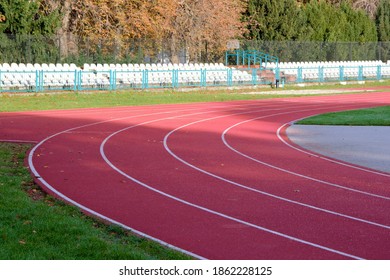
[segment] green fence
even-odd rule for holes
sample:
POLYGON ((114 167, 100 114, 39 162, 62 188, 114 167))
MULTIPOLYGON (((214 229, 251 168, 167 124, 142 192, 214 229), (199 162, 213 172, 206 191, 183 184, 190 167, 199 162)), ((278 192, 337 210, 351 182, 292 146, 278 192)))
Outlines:
POLYGON ((212 87, 221 86, 225 87, 240 86, 252 86, 278 83, 280 86, 287 83, 317 83, 374 80, 390 79, 390 64, 380 65, 328 66, 300 66, 288 65, 262 70, 258 68, 236 69, 227 67, 191 68, 157 69, 119 69, 83 70, 79 69, 69 70, 18 70, 0 68, 0 92, 34 92, 57 91, 109 90, 132 89, 171 88, 196 87, 212 87))
MULTIPOLYGON (((164 63, 173 62, 177 63, 198 62, 216 62, 225 63, 225 50, 218 51, 210 49, 206 42, 200 42, 196 54, 190 54, 184 42, 174 49, 172 43, 169 39, 156 41, 148 39, 138 39, 123 41, 116 41, 100 39, 96 40, 74 36, 69 37, 30 35, 12 35, 0 34, 0 63, 75 63, 80 66, 84 63, 164 63)), ((287 41, 243 41, 239 42, 240 50, 245 51, 255 50, 266 54, 272 57, 278 57, 280 61, 343 61, 366 60, 380 60, 385 62, 390 59, 390 42, 370 42, 366 43, 352 42, 309 42, 287 41)), ((231 57, 226 62, 230 65, 235 63, 235 58, 231 57)))
POLYGON ((390 42, 367 42, 363 43, 355 42, 311 42, 289 41, 240 41, 240 49, 245 50, 259 50, 272 56, 278 57, 279 61, 288 62, 319 61, 345 61, 380 60, 384 62, 390 60, 390 42))

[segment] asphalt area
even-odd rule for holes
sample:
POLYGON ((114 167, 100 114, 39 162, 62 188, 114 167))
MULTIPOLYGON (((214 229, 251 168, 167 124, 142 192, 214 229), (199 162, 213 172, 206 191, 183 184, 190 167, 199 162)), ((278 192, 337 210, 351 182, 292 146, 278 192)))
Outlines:
POLYGON ((372 126, 334 126, 312 125, 292 125, 287 130, 288 137, 295 143, 303 148, 325 156, 347 162, 385 172, 390 173, 390 127, 372 126))

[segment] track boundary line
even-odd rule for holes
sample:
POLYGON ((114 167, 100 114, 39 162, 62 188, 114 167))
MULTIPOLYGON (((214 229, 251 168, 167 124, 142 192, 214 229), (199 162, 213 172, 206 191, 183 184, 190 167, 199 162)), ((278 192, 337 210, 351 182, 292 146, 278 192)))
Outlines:
MULTIPOLYGON (((125 177, 142 186, 152 191, 176 201, 195 208, 245 225, 291 240, 341 255, 356 259, 362 259, 362 258, 324 246, 304 240, 272 230, 235 218, 213 210, 187 201, 179 198, 157 189, 135 178, 124 172, 116 166, 110 161, 105 153, 104 148, 107 142, 114 136, 124 131, 143 125, 168 119, 173 119, 181 116, 177 116, 175 117, 163 118, 133 125, 114 132, 103 141, 100 148, 100 153, 108 165, 114 170, 125 177)), ((239 113, 220 116, 194 122, 177 128, 166 135, 163 142, 166 149, 174 158, 181 160, 181 159, 171 152, 167 144, 167 140, 170 135, 177 130, 195 123, 197 123, 211 119, 221 118, 229 116, 246 114, 249 112, 239 113)), ((390 228, 386 226, 361 219, 351 217, 354 220, 386 228, 390 228)), ((195 167, 198 170, 204 173, 227 182, 230 182, 226 179, 195 167)), ((273 114, 268 116, 280 115, 290 113, 292 112, 282 112, 284 113, 273 114)), ((233 184, 247 188, 249 187, 230 181, 233 184)), ((298 112, 305 111, 309 111, 316 108, 311 108, 304 110, 298 110, 298 112)), ((342 214, 338 216, 349 217, 342 214)), ((329 211, 324 208, 324 212, 329 211)), ((324 107, 320 107, 319 109, 324 109, 324 107)), ((328 108, 335 108, 333 106, 328 108)), ((283 198, 282 200, 287 200, 283 198)))
MULTIPOLYGON (((63 194, 41 177, 39 173, 36 169, 33 162, 33 156, 36 150, 42 145, 49 140, 59 135, 73 131, 78 129, 105 123, 113 122, 119 120, 143 117, 146 116, 158 115, 185 111, 189 111, 187 107, 186 109, 174 110, 162 112, 157 112, 145 114, 124 117, 100 121, 79 126, 67 129, 56 133, 52 135, 47 137, 38 143, 38 141, 34 142, 35 146, 30 150, 27 161, 28 161, 28 165, 32 174, 35 178, 43 186, 62 199, 73 205, 94 216, 98 217, 111 223, 115 224, 133 232, 136 234, 156 242, 162 245, 193 257, 197 259, 206 260, 204 257, 185 250, 175 246, 149 235, 130 227, 123 224, 117 221, 99 213, 83 205, 63 194)), ((242 104, 233 105, 233 107, 254 106, 258 106, 258 104, 248 104, 244 103, 242 104)), ((199 112, 187 115, 201 114, 213 112, 218 112, 218 110, 213 111, 199 112)), ((231 106, 218 106, 214 107, 215 109, 230 108, 231 106)), ((176 116, 172 117, 167 117, 162 119, 172 119, 178 117, 176 116)), ((199 110, 199 108, 197 107, 189 110, 199 110)))
MULTIPOLYGON (((215 178, 228 183, 247 190, 274 198, 280 200, 319 211, 338 216, 353 220, 360 222, 369 224, 390 230, 390 226, 385 225, 362 219, 322 208, 292 200, 279 196, 252 188, 233 181, 212 173, 193 165, 181 158, 177 155, 169 148, 168 143, 168 138, 176 131, 193 124, 221 117, 222 116, 218 116, 210 119, 202 120, 190 123, 180 127, 172 131, 165 136, 164 141, 164 146, 168 153, 172 155, 176 159, 188 166, 198 171, 215 178)), ((292 111, 283 113, 275 114, 269 116, 261 117, 259 118, 264 118, 273 116, 278 115, 291 113, 292 111)), ((238 155, 239 154, 253 160, 252 158, 243 154, 238 151, 238 155)), ((323 181, 317 181, 320 183, 324 183, 333 184, 328 182, 323 181)), ((346 190, 351 191, 357 191, 355 190, 347 188, 346 190)), ((313 109, 302 110, 305 111, 309 111, 313 109)), ((265 164, 266 165, 273 168, 271 165, 265 164)), ((367 193, 371 196, 373 194, 367 193)), ((390 198, 384 197, 386 199, 390 199, 390 198)), ((294 111, 295 112, 302 112, 300 111, 294 111)), ((237 152, 233 148, 233 151, 237 152)), ((330 108, 335 108, 334 106, 330 108)), ((229 147, 229 144, 226 145, 229 147)), ((378 197, 382 198, 381 196, 378 197)))
POLYGON ((363 260, 363 258, 356 256, 340 251, 307 241, 291 236, 275 231, 250 223, 216 211, 210 209, 187 201, 174 196, 167 193, 159 190, 135 178, 124 172, 117 167, 109 160, 104 151, 104 147, 111 137, 128 129, 143 125, 141 122, 140 124, 123 129, 116 132, 112 134, 103 141, 100 150, 102 156, 108 165, 114 170, 120 174, 145 188, 171 199, 181 203, 220 217, 263 231, 297 242, 337 254, 354 259, 363 260))
MULTIPOLYGON (((112 169, 141 186, 174 200, 187 205, 220 217, 225 218, 238 223, 279 236, 300 243, 324 250, 350 258, 357 259, 363 259, 360 257, 317 244, 269 229, 222 213, 190 202, 179 198, 159 190, 125 173, 115 166, 108 158, 105 153, 104 148, 106 144, 114 135, 131 128, 163 120, 176 119, 185 116, 204 114, 220 111, 225 108, 251 106, 257 107, 263 105, 259 101, 254 104, 249 104, 247 102, 236 105, 225 106, 219 104, 215 111, 205 111, 211 107, 191 108, 187 108, 180 110, 174 110, 166 112, 156 112, 149 114, 136 115, 99 121, 71 128, 54 134, 46 138, 40 142, 32 142, 37 144, 30 152, 28 158, 28 163, 32 173, 38 181, 55 194, 66 201, 93 215, 131 231, 139 235, 157 242, 162 245, 176 250, 199 259, 207 259, 199 255, 187 251, 177 247, 159 239, 139 231, 113 219, 99 213, 79 203, 60 192, 48 183, 45 179, 41 178, 33 163, 33 157, 36 149, 50 139, 62 134, 86 127, 119 120, 172 113, 177 113, 192 110, 198 110, 198 112, 191 114, 187 114, 179 116, 175 115, 136 124, 117 131, 111 134, 100 143, 100 154, 108 166, 112 169)), ((164 148, 169 149, 167 142, 169 135, 182 127, 174 129, 164 137, 164 148)), ((246 111, 244 113, 240 113, 215 117, 210 119, 226 117, 226 116, 246 114, 250 112, 246 111)), ((300 106, 307 107, 311 106, 314 107, 320 106, 320 104, 311 103, 300 106)), ((268 110, 282 110, 286 108, 274 108, 268 110)), ((291 112, 275 114, 269 116, 286 114, 291 112)), ((181 108, 182 104, 177 104, 176 108, 181 108)), ((193 123, 197 123, 208 119, 204 119, 193 123)), ((267 107, 274 105, 266 103, 267 107)), ((259 110, 251 112, 260 112, 265 110, 259 110)), ((366 221, 356 218, 354 218, 358 221, 366 221)), ((378 224, 367 221, 372 224, 383 226, 378 224)), ((311 108, 303 111, 315 110, 311 108)))
MULTIPOLYGON (((225 145, 230 149, 238 154, 242 156, 258 163, 275 169, 286 173, 306 179, 338 188, 358 193, 387 200, 390 200, 390 197, 383 196, 371 193, 350 188, 337 184, 318 179, 308 176, 295 172, 270 164, 252 157, 239 151, 231 146, 227 141, 225 137, 229 130, 242 124, 245 123, 256 120, 261 119, 263 118, 261 116, 260 118, 256 118, 244 121, 230 127, 224 131, 222 135, 222 139, 225 145)), ((292 113, 294 112, 290 112, 288 113, 292 113)))

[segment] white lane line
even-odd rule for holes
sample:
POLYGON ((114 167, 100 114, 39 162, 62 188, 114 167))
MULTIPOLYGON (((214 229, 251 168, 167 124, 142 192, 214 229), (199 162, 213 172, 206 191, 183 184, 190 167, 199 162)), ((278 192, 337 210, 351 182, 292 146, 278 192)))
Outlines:
MULTIPOLYGON (((194 110, 199 110, 198 106, 189 110, 188 108, 185 109, 151 113, 113 119, 91 123, 85 125, 79 126, 62 131, 47 137, 37 144, 30 152, 28 156, 28 164, 32 173, 36 180, 40 182, 40 185, 44 186, 53 193, 63 200, 77 207, 90 214, 117 225, 133 232, 136 234, 148 239, 152 240, 162 245, 193 257, 199 259, 207 259, 202 256, 198 255, 175 246, 142 232, 128 226, 108 217, 89 208, 79 203, 60 192, 43 178, 42 178, 40 174, 35 167, 33 160, 34 153, 39 147, 49 140, 64 133, 68 133, 75 130, 96 125, 122 120, 142 117, 174 113, 185 111, 186 112, 194 110)), ((245 104, 233 105, 233 107, 253 106, 257 106, 261 103, 257 104, 245 104)), ((232 108, 231 104, 226 106, 218 106, 210 107, 215 109, 219 109, 232 108)), ((216 110, 214 111, 208 111, 194 114, 201 114, 213 112, 219 112, 216 110)), ((201 110, 211 108, 203 108, 202 106, 201 110)), ((173 117, 168 117, 163 119, 169 119, 173 117)), ((182 108, 181 106, 178 108, 182 108)))
MULTIPOLYGON (((307 204, 292 200, 253 188, 236 182, 207 171, 196 166, 186 161, 173 152, 169 147, 168 142, 169 137, 174 133, 183 128, 198 123, 228 116, 232 115, 225 115, 202 120, 201 120, 184 125, 173 130, 166 135, 163 142, 165 148, 169 154, 179 161, 188 166, 200 172, 212 177, 236 186, 244 189, 280 200, 319 211, 334 215, 345 218, 364 223, 387 229, 390 229, 390 226, 385 225, 351 216, 337 212, 307 204)), ((306 109, 308 110, 303 110, 280 113, 270 115, 256 118, 257 119, 265 118, 275 116, 297 112, 310 111, 314 109, 306 109)), ((264 164, 264 163, 258 161, 233 149, 233 151, 237 152, 241 155, 247 157, 260 163, 264 164)), ((341 187, 349 191, 355 191, 356 190, 340 186, 341 187)), ((223 141, 226 146, 230 148, 229 144, 228 144, 223 137, 223 141)), ((323 181, 318 180, 318 182, 328 184, 335 185, 330 183, 323 181)), ((265 163, 268 167, 276 168, 271 165, 265 163)), ((285 170, 278 168, 275 169, 285 172, 285 170)), ((309 177, 299 174, 300 176, 310 178, 309 177)), ((326 108, 335 108, 334 106, 326 108)), ((370 193, 363 193, 366 194, 373 195, 370 193)), ((225 129, 224 133, 228 131, 225 129)))
MULTIPOLYGON (((144 237, 155 241, 161 244, 195 257, 195 258, 204 259, 204 258, 171 245, 163 241, 157 239, 144 233, 140 232, 121 223, 96 212, 93 210, 80 204, 58 191, 46 181, 42 178, 35 168, 33 162, 33 156, 37 148, 43 144, 50 139, 55 137, 63 133, 82 128, 103 123, 111 122, 117 120, 132 118, 141 117, 139 116, 132 116, 130 117, 126 117, 97 122, 73 128, 65 130, 48 137, 40 142, 37 146, 32 149, 29 155, 28 161, 32 172, 39 181, 50 190, 58 196, 72 204, 94 215, 110 222, 118 225, 124 228, 132 231, 144 237)), ((141 115, 141 116, 162 114, 167 112, 156 112, 158 113, 141 115)), ((248 106, 248 104, 240 104, 239 106, 248 106)), ((355 256, 349 255, 345 255, 349 257, 355 258, 355 256)), ((259 103, 255 105, 261 105, 260 101, 259 103)), ((188 111, 187 109, 182 111, 188 111)), ((230 107, 229 105, 225 107, 230 107)))
MULTIPOLYGON (((142 186, 147 189, 157 193, 163 196, 186 205, 206 212, 253 228, 273 234, 293 241, 307 245, 330 252, 354 259, 358 259, 362 260, 363 258, 317 244, 307 241, 288 235, 254 224, 244 221, 222 213, 213 210, 190 202, 167 193, 157 189, 131 176, 114 165, 108 158, 105 152, 105 145, 111 138, 120 133, 127 130, 150 123, 151 122, 146 122, 123 129, 116 132, 107 137, 102 143, 100 147, 100 152, 105 162, 114 170, 128 179, 142 186)), ((166 143, 167 135, 164 140, 164 145, 167 149, 166 143)), ((169 148, 167 150, 169 153, 169 148)))
POLYGON ((45 180, 42 178, 36 176, 37 180, 48 189, 59 197, 63 200, 81 209, 85 212, 116 225, 117 225, 138 235, 156 242, 164 246, 193 257, 199 259, 205 260, 206 258, 180 248, 161 240, 149 235, 128 226, 114 219, 112 219, 81 204, 72 199, 58 191, 45 180))
POLYGON ((236 149, 229 144, 226 139, 226 134, 232 129, 240 125, 256 120, 263 118, 263 117, 259 118, 255 118, 243 121, 232 126, 228 128, 223 132, 222 136, 222 140, 225 145, 230 149, 236 153, 255 162, 286 173, 299 177, 330 186, 342 189, 349 191, 374 197, 387 200, 390 200, 390 197, 380 195, 358 190, 337 184, 336 184, 305 175, 285 169, 271 164, 257 159, 250 156, 236 149))

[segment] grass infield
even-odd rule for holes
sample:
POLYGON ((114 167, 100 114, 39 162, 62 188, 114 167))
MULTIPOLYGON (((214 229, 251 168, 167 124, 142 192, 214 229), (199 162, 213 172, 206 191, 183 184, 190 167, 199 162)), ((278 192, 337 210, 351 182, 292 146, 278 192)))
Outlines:
POLYGON ((297 124, 314 125, 339 125, 362 126, 390 126, 390 106, 384 106, 380 107, 360 110, 354 110, 342 112, 324 114, 308 118, 297 122, 297 124))

